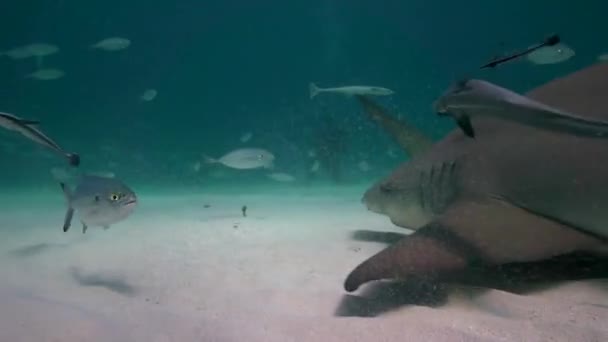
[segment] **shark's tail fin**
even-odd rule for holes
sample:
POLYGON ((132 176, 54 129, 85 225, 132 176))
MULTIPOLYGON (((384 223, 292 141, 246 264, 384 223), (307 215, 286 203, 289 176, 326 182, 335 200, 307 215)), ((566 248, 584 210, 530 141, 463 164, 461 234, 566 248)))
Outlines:
POLYGON ((309 89, 310 99, 312 99, 321 91, 320 89, 315 83, 311 82, 309 85, 309 89))

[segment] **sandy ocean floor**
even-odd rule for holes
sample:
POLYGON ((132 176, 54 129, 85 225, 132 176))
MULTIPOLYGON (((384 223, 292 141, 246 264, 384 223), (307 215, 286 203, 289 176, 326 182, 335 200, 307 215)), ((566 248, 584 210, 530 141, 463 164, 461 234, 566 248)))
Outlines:
POLYGON ((209 194, 188 195, 139 193, 141 204, 133 216, 108 230, 90 229, 84 236, 77 224, 66 234, 61 231, 65 205, 61 194, 4 196, 0 227, 0 341, 151 341, 573 341, 608 341, 608 287, 601 282, 571 282, 527 295, 518 295, 496 290, 478 292, 461 288, 452 290, 442 306, 405 305, 407 301, 391 297, 390 287, 371 296, 346 295, 342 287, 343 278, 360 262, 382 248, 384 243, 354 240, 353 233, 358 230, 406 233, 383 217, 367 211, 359 201, 363 188, 337 190, 332 197, 309 191, 303 197, 296 189, 267 195, 209 194), (248 217, 242 217, 240 207, 248 205, 248 217))

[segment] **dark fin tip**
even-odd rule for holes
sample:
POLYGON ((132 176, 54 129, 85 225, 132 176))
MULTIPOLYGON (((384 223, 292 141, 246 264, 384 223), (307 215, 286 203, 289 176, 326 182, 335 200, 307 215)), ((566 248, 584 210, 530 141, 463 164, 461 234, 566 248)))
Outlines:
POLYGON ((561 39, 560 39, 559 35, 555 34, 547 38, 545 42, 545 45, 550 46, 556 45, 556 44, 560 43, 561 39))
POLYGON ((40 123, 40 121, 36 120, 20 119, 19 122, 24 125, 39 125, 40 123))
POLYGON ((80 158, 78 154, 74 153, 70 154, 67 154, 68 160, 70 165, 76 167, 80 165, 80 158))
POLYGON ((461 129, 468 137, 473 138, 475 137, 475 133, 469 117, 465 115, 456 118, 456 122, 461 129))

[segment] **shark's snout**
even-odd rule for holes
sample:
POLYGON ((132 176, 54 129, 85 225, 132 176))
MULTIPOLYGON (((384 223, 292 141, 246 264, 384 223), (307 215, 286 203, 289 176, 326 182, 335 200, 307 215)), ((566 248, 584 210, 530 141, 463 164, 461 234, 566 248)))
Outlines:
POLYGON ((380 203, 379 205, 378 196, 379 194, 376 192, 380 191, 375 187, 371 188, 365 192, 361 199, 362 204, 364 204, 368 210, 377 213, 381 213, 383 212, 380 203))

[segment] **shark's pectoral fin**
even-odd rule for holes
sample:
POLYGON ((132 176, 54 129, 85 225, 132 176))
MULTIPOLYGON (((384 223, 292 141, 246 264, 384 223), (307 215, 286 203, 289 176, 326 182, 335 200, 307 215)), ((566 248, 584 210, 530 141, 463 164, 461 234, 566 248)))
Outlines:
POLYGON ((604 245, 602 241, 557 222, 530 213, 506 202, 490 199, 480 201, 467 201, 454 204, 436 220, 395 244, 381 251, 358 266, 347 277, 344 286, 347 291, 353 291, 368 281, 384 279, 406 279, 412 277, 426 277, 438 279, 445 279, 456 272, 460 272, 472 265, 497 265, 514 262, 525 262, 536 261, 576 251, 595 251, 599 246, 604 245))
POLYGON ((433 222, 393 245, 381 251, 358 266, 349 274, 344 284, 345 290, 349 292, 355 291, 363 284, 373 280, 390 279, 403 279, 409 277, 433 277, 439 272, 454 272, 462 270, 469 264, 469 258, 473 259, 477 256, 477 252, 471 244, 463 240, 443 227, 438 222, 433 222))

